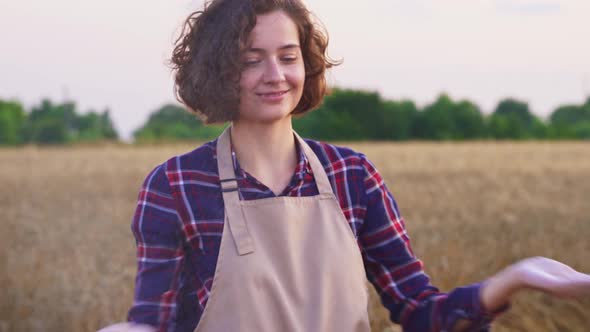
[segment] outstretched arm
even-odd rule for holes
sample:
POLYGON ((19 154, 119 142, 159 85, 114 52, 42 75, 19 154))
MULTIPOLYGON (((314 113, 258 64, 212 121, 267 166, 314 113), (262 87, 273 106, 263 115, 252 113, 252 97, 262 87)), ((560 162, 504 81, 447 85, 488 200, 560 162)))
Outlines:
POLYGON ((511 265, 483 282, 455 289, 448 293, 439 293, 437 289, 431 285, 428 276, 424 273, 422 263, 413 254, 403 220, 393 197, 386 187, 380 175, 371 163, 364 157, 363 162, 366 197, 366 212, 363 229, 359 236, 368 277, 376 288, 384 304, 390 311, 392 321, 399 323, 403 326, 405 331, 487 331, 490 323, 494 316, 508 308, 512 296, 521 290, 530 289, 541 291, 560 297, 577 297, 590 296, 590 275, 581 273, 562 263, 543 257, 528 258, 511 265))

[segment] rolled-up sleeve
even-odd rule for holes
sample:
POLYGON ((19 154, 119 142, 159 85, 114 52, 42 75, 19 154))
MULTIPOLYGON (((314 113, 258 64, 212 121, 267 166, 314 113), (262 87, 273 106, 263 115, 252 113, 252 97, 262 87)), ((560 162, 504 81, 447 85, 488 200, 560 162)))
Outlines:
POLYGON ((423 263, 414 255, 402 216, 395 201, 375 167, 366 157, 362 156, 361 160, 364 170, 364 185, 366 193, 366 211, 363 226, 359 236, 368 279, 373 284, 383 303, 390 313, 390 320, 403 326, 404 331, 416 332, 431 331, 452 331, 458 320, 467 321, 469 327, 466 331, 488 331, 490 323, 495 315, 485 311, 480 302, 480 283, 457 288, 448 293, 442 293, 430 283, 430 279, 424 271, 423 263))
POLYGON ((137 246, 137 273, 135 283, 134 302, 128 313, 128 320, 137 323, 147 324, 156 327, 158 331, 173 331, 175 325, 174 321, 177 307, 177 298, 180 280, 180 275, 184 260, 183 241, 181 230, 181 225, 176 206, 165 171, 165 163, 154 169, 145 180, 139 193, 137 204, 131 227, 137 246))

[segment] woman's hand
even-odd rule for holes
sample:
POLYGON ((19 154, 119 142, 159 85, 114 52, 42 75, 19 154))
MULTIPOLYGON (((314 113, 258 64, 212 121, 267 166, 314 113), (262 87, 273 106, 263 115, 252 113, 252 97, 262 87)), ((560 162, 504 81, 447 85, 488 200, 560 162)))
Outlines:
POLYGON ((485 309, 491 312, 496 311, 509 302, 512 295, 518 291, 524 289, 535 289, 562 298, 580 298, 586 296, 590 296, 590 275, 579 272, 564 264, 554 260, 542 257, 534 257, 519 261, 503 270, 486 281, 483 286, 481 292, 481 301, 485 309))
POLYGON ((126 322, 124 323, 119 323, 108 326, 97 331, 98 332, 155 332, 156 330, 154 327, 147 325, 126 322))
POLYGON ((535 257, 520 261, 515 265, 518 271, 524 287, 542 291, 558 297, 567 298, 573 298, 586 296, 590 296, 590 275, 579 272, 564 264, 557 261, 542 257, 535 257))

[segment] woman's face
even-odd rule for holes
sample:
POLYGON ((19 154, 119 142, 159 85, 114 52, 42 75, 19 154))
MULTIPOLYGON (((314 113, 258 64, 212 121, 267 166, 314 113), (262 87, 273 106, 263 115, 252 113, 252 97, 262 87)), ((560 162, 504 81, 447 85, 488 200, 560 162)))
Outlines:
POLYGON ((299 102, 302 95, 305 77, 305 69, 299 42, 297 27, 291 18, 282 11, 275 11, 270 13, 257 16, 257 23, 249 36, 251 45, 250 49, 243 54, 241 60, 244 66, 240 81, 240 100, 238 121, 249 121, 270 123, 287 118, 299 102))

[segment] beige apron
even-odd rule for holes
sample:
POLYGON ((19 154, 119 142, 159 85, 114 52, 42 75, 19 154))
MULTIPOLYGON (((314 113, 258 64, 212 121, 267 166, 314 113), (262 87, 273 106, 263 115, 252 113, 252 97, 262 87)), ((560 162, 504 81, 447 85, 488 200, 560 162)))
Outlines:
POLYGON ((219 138, 217 144, 217 159, 225 207, 225 221, 220 250, 212 287, 206 307, 195 332, 256 331, 291 331, 312 332, 316 331, 361 332, 370 331, 367 307, 368 303, 365 274, 359 247, 332 191, 325 171, 311 148, 295 133, 296 138, 308 159, 320 194, 309 197, 276 197, 240 202, 231 154, 230 126, 219 138))

